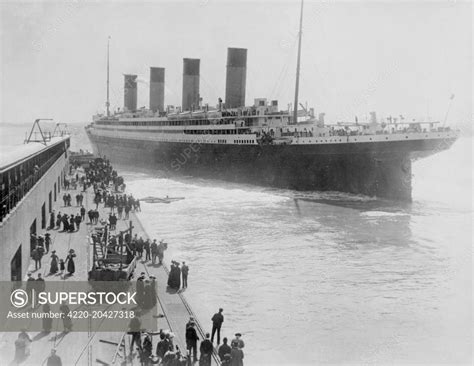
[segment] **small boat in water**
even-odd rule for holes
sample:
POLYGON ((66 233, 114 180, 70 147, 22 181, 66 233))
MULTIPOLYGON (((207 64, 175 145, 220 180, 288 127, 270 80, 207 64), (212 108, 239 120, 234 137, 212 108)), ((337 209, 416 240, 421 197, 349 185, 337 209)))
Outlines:
POLYGON ((163 198, 157 197, 147 196, 149 197, 140 198, 140 201, 148 203, 164 203, 169 204, 169 203, 178 201, 183 200, 186 198, 184 197, 169 197, 167 196, 163 198))

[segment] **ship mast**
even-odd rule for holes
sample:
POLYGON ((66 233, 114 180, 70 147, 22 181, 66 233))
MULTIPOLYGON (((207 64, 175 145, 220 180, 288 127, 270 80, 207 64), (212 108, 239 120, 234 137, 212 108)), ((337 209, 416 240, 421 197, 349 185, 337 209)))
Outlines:
POLYGON ((299 85, 300 69, 301 45, 302 33, 303 11, 303 0, 301 0, 300 22, 299 30, 298 51, 297 62, 296 77, 295 94, 293 112, 293 123, 297 123, 298 100, 299 85))
POLYGON ((107 113, 107 117, 111 116, 110 115, 109 106, 110 108, 109 93, 109 52, 110 36, 108 36, 107 49, 107 96, 106 105, 107 113))

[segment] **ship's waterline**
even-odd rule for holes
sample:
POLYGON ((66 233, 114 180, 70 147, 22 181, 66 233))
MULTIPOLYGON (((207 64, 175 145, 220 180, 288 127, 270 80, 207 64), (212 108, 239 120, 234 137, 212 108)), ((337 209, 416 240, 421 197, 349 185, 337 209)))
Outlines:
POLYGON ((120 137, 104 136, 88 129, 88 134, 97 155, 110 157, 113 162, 152 167, 167 171, 171 174, 190 174, 196 176, 300 190, 339 191, 409 201, 411 200, 411 159, 449 148, 457 137, 456 133, 447 134, 443 132, 441 138, 419 139, 411 137, 405 141, 374 141, 343 143, 338 142, 321 144, 281 145, 263 145, 215 144, 203 142, 182 142, 143 140, 120 137))

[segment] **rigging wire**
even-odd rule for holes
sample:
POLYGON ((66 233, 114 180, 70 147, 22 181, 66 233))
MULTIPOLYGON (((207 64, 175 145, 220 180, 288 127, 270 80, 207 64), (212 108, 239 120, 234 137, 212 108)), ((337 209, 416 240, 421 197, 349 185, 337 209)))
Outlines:
POLYGON ((287 79, 289 67, 291 62, 290 62, 294 55, 294 49, 296 45, 297 37, 293 37, 293 41, 291 44, 291 49, 283 65, 280 73, 270 94, 268 95, 273 99, 277 99, 280 95, 282 90, 282 86, 283 82, 287 79))

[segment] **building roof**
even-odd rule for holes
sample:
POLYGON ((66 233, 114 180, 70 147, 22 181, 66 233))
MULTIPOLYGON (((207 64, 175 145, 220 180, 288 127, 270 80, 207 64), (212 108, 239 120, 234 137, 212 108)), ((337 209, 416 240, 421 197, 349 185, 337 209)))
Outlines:
POLYGON ((0 173, 24 161, 29 159, 43 151, 68 139, 70 135, 62 137, 54 137, 49 141, 45 144, 38 142, 31 142, 27 144, 21 144, 13 146, 6 146, 2 144, 0 147, 0 173))

